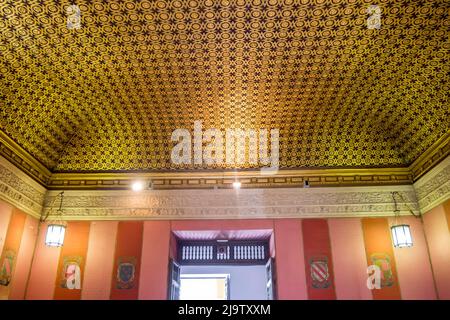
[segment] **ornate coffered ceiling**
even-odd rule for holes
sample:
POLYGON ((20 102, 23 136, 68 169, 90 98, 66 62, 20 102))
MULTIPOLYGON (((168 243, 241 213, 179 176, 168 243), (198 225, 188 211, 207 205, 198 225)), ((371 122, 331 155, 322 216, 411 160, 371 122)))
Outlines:
MULTIPOLYGON (((176 166, 170 160, 172 130, 179 128, 193 129, 194 120, 202 120, 204 128, 280 129, 280 168, 287 169, 409 167, 438 141, 448 141, 449 123, 448 37, 450 18, 448 1, 383 1, 378 4, 381 10, 381 29, 368 29, 367 24, 369 1, 310 0, 294 1, 257 0, 251 1, 126 1, 5 0, 0 3, 0 129, 4 134, 2 154, 10 152, 5 142, 18 145, 23 155, 31 155, 32 168, 41 168, 41 176, 64 172, 159 171, 226 169, 226 165, 204 166, 176 166), (81 15, 80 28, 68 29, 66 9, 69 4, 78 5, 81 15)), ((440 144, 441 159, 449 149, 440 144)), ((239 168, 246 169, 256 167, 246 162, 239 168)), ((22 158, 14 162, 26 167, 22 158)))

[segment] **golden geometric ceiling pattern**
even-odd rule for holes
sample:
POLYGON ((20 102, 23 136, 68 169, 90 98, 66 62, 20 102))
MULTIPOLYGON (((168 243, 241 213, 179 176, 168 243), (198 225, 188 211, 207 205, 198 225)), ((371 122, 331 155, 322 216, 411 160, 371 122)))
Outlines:
MULTIPOLYGON (((373 1, 315 0, 157 1, 5 0, 0 3, 0 129, 53 172, 73 172, 123 170, 176 170, 181 168, 171 163, 170 152, 174 144, 170 139, 172 131, 177 128, 193 129, 194 120, 202 120, 204 128, 280 129, 280 167, 285 168, 328 167, 392 167, 409 165, 437 140, 449 131, 449 87, 448 40, 450 7, 448 1, 376 1, 381 10, 381 29, 367 28, 368 7, 373 1), (66 7, 72 4, 78 5, 81 13, 81 29, 68 29, 66 7)), ((185 169, 203 169, 212 167, 186 165, 185 169)), ((252 168, 247 162, 242 168, 252 168)))

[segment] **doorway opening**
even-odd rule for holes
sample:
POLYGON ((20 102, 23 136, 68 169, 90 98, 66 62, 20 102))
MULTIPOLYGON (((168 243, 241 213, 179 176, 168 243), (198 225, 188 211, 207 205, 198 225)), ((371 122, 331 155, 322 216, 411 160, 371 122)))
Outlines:
POLYGON ((229 284, 230 274, 185 274, 181 273, 180 280, 180 300, 229 300, 229 292, 228 288, 229 284))
POLYGON ((221 236, 217 239, 196 239, 192 235, 199 236, 199 231, 193 232, 186 232, 191 236, 187 238, 175 232, 172 238, 169 280, 169 291, 168 298, 172 300, 270 300, 275 299, 275 288, 274 255, 272 232, 258 233, 253 230, 252 236, 247 235, 244 239, 236 239, 236 234, 245 235, 245 231, 238 231, 228 235, 221 231, 221 236))

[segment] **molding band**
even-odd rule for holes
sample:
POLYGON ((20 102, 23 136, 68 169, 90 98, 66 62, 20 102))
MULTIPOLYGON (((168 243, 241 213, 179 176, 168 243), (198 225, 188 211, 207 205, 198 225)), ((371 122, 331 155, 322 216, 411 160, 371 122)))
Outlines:
POLYGON ((426 174, 414 184, 420 209, 422 213, 426 213, 436 206, 450 199, 450 155, 449 155, 435 167, 426 174))
MULTIPOLYGON (((402 214, 409 215, 408 206, 418 211, 414 188, 410 186, 358 187, 314 188, 309 189, 297 188, 243 189, 238 191, 232 190, 154 190, 144 191, 138 194, 131 191, 66 191, 64 201, 64 218, 70 220, 118 220, 141 219, 235 219, 313 217, 348 217, 381 216, 393 215, 394 209, 391 192, 396 191, 401 191, 407 202, 398 204, 402 214)), ((51 210, 49 206, 57 195, 58 191, 49 191, 45 204, 45 211, 51 210)))
POLYGON ((37 218, 41 216, 44 201, 46 193, 46 189, 41 185, 20 170, 4 158, 0 156, 0 198, 8 202, 27 213, 37 218))

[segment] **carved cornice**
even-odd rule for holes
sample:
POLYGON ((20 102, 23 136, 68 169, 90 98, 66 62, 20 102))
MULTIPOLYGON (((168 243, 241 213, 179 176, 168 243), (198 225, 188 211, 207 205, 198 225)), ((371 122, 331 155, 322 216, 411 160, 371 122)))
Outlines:
MULTIPOLYGON (((407 202, 398 204, 402 214, 409 214, 408 206, 417 212, 418 208, 413 187, 409 186, 361 187, 299 188, 278 188, 230 190, 226 189, 208 190, 149 190, 138 193, 114 190, 106 191, 66 191, 64 201, 64 218, 68 220, 118 220, 141 219, 238 219, 261 218, 341 217, 393 216, 394 208, 391 192, 396 191, 401 192, 407 202)), ((44 213, 50 212, 50 219, 53 215, 49 207, 59 191, 50 191, 46 199, 44 213)))
POLYGON ((49 179, 51 175, 51 172, 31 155, 10 138, 2 131, 0 129, 0 155, 5 158, 42 185, 46 186, 49 179))
POLYGON ((2 156, 0 156, 0 199, 4 200, 27 213, 35 217, 40 217, 42 211, 46 190, 45 188, 20 170, 2 156))
POLYGON ((222 172, 208 172, 148 173, 139 173, 130 174, 124 173, 106 174, 102 173, 84 174, 73 174, 69 173, 52 175, 48 185, 48 189, 69 190, 90 189, 94 190, 103 189, 112 189, 125 190, 130 188, 130 184, 137 179, 145 180, 151 183, 153 189, 208 189, 219 188, 224 189, 231 188, 233 183, 237 178, 242 184, 242 188, 254 188, 301 187, 306 179, 312 187, 356 186, 412 184, 412 177, 405 168, 395 169, 327 169, 305 170, 282 170, 269 175, 256 171, 222 172))
MULTIPOLYGON (((425 212, 450 198, 450 157, 448 157, 426 175, 414 184, 416 192, 411 185, 401 186, 367 187, 292 188, 280 188, 229 190, 149 190, 138 194, 124 190, 94 191, 85 190, 75 191, 66 191, 65 204, 65 219, 71 220, 122 219, 189 219, 264 218, 382 216, 392 215, 393 209, 391 191, 401 191, 408 203, 400 203, 401 214, 409 214, 408 207, 419 210, 415 196, 417 194, 421 212, 425 212)), ((45 189, 6 160, 0 157, 0 197, 35 217, 40 216, 45 194, 45 189)), ((49 205, 59 191, 50 191, 46 199, 44 212, 49 210, 49 205)))
POLYGON ((422 213, 426 213, 433 208, 449 199, 450 199, 450 156, 448 156, 420 179, 414 183, 420 209, 422 213))
POLYGON ((414 180, 417 181, 421 177, 428 172, 445 158, 450 155, 450 131, 448 133, 435 142, 433 145, 416 160, 411 165, 409 168, 414 180))
MULTIPOLYGON (((423 213, 450 198, 450 155, 413 185, 375 186, 338 186, 303 188, 296 187, 288 188, 251 188, 238 190, 228 189, 210 189, 178 190, 160 189, 148 190, 138 193, 126 190, 67 190, 64 202, 64 218, 68 220, 118 220, 141 219, 213 219, 319 217, 356 217, 393 215, 394 210, 391 193, 398 190, 404 196, 406 203, 399 203, 401 214, 410 215, 408 207, 423 213)), ((49 206, 59 191, 48 191, 46 197, 46 189, 28 176, 4 158, 0 156, 0 198, 9 202, 28 213, 36 217, 51 210, 49 206)), ((313 177, 325 178, 330 175, 332 170, 317 170, 317 172, 310 171, 309 180, 313 177)), ((242 172, 240 179, 251 179, 252 172, 242 172)), ((235 173, 224 174, 221 178, 231 182, 230 175, 235 173)), ((277 176, 271 179, 289 178, 288 174, 277 176)), ((192 178, 207 179, 200 174, 192 178)), ((162 174, 161 181, 169 177, 162 174)))

